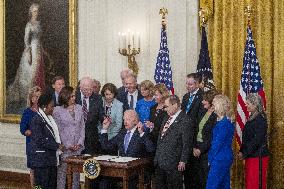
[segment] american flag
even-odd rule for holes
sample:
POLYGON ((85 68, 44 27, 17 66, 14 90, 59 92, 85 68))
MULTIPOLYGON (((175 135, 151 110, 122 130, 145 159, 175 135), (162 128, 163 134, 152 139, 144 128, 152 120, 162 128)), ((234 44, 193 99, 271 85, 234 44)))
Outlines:
POLYGON ((247 94, 252 93, 258 93, 261 97, 263 101, 264 106, 264 108, 266 104, 266 100, 263 83, 261 76, 260 67, 256 54, 256 50, 252 36, 252 32, 250 27, 248 27, 247 32, 247 36, 244 55, 243 63, 243 67, 240 84, 240 88, 237 99, 237 109, 236 122, 237 140, 240 145, 242 142, 242 131, 247 120, 249 116, 249 113, 245 105, 245 101, 247 94))
POLYGON ((201 47, 199 56, 199 60, 197 66, 197 74, 198 72, 201 76, 202 75, 203 80, 205 83, 206 84, 209 82, 213 84, 213 75, 210 60, 208 48, 207 36, 206 33, 205 28, 206 27, 202 26, 202 32, 201 47))
POLYGON ((174 95, 174 90, 172 78, 172 73, 169 56, 169 52, 167 42, 167 38, 166 27, 163 25, 161 29, 161 38, 160 47, 157 59, 154 77, 156 83, 164 83, 168 89, 169 90, 171 90, 174 95))

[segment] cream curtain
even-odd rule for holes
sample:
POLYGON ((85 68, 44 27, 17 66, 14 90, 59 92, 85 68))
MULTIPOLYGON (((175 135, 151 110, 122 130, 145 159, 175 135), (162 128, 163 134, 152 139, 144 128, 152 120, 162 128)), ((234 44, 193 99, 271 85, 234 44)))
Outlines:
MULTIPOLYGON (((284 143, 283 145, 284 116, 283 112, 284 108, 284 19, 284 0, 251 0, 250 3, 253 9, 251 24, 254 39, 261 68, 261 72, 264 84, 267 100, 267 113, 269 120, 269 137, 271 154, 268 177, 268 187, 272 189, 279 189, 284 188, 284 164, 283 159, 284 143)), ((236 96, 238 92, 242 68, 247 26, 247 19, 244 13, 244 9, 247 4, 246 0, 219 0, 215 1, 211 1, 213 4, 213 15, 208 22, 208 27, 209 49, 213 67, 214 81, 216 85, 222 92, 230 97, 236 108, 236 96)), ((243 173, 243 162, 235 161, 233 166, 232 177, 232 189, 244 188, 243 173)))

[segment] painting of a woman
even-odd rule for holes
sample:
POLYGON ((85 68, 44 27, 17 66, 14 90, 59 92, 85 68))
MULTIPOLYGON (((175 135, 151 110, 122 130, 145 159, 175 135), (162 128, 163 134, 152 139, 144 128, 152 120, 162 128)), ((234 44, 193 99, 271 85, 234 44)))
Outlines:
POLYGON ((31 87, 36 86, 40 86, 43 90, 45 87, 45 81, 44 66, 43 53, 44 51, 41 42, 42 29, 41 28, 40 21, 38 20, 39 12, 39 4, 33 3, 29 9, 29 13, 30 19, 25 28, 25 33, 24 40, 25 46, 16 75, 14 81, 8 88, 8 102, 18 102, 25 101, 27 98, 28 91, 31 87))
POLYGON ((0 48, 0 53, 4 54, 0 58, 0 73, 3 73, 3 77, 0 83, 4 88, 0 93, 3 97, 0 101, 0 106, 3 107, 0 111, 0 120, 11 122, 17 122, 25 109, 29 89, 35 86, 41 87, 43 91, 46 91, 47 86, 51 86, 53 78, 59 75, 63 77, 67 85, 75 85, 77 82, 77 62, 76 58, 77 34, 71 31, 77 31, 77 0, 62 0, 58 1, 42 0, 38 1, 32 0, 10 0, 0 4, 0 9, 3 14, 0 14, 0 23, 3 27, 3 31, 0 29, 0 36, 4 36, 0 41, 4 48, 0 48))

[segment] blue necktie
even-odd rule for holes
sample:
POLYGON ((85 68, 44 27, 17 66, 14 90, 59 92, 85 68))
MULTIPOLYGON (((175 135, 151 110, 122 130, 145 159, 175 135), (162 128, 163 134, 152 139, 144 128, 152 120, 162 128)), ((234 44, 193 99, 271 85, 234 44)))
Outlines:
POLYGON ((190 95, 190 97, 186 108, 186 112, 187 114, 189 110, 193 101, 195 95, 190 95))
POLYGON ((131 131, 127 131, 127 132, 124 139, 124 148, 125 154, 126 154, 130 140, 130 137, 131 131))

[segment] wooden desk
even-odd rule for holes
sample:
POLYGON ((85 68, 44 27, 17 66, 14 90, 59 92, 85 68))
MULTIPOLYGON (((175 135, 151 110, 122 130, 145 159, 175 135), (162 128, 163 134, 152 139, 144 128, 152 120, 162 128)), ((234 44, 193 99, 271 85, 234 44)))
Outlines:
MULTIPOLYGON (((124 163, 120 163, 109 161, 98 161, 100 165, 101 169, 100 175, 105 176, 114 177, 118 177, 123 179, 123 189, 128 189, 128 185, 129 179, 132 175, 139 175, 139 189, 144 189, 144 168, 150 165, 152 160, 144 158, 142 158, 130 162, 124 163)), ((73 172, 77 172, 82 173, 83 171, 83 165, 86 159, 88 159, 92 157, 78 156, 72 156, 63 161, 67 163, 67 179, 68 189, 72 189, 73 172)))

